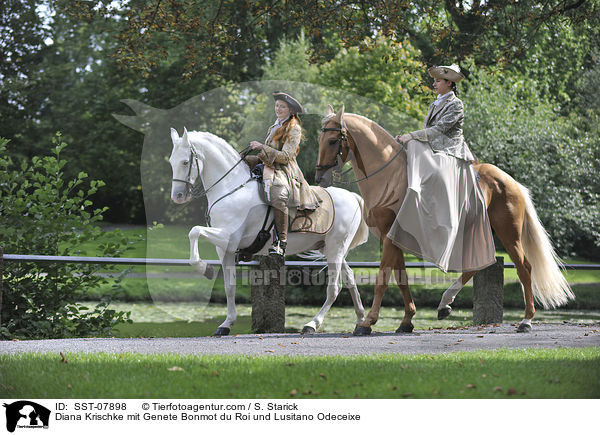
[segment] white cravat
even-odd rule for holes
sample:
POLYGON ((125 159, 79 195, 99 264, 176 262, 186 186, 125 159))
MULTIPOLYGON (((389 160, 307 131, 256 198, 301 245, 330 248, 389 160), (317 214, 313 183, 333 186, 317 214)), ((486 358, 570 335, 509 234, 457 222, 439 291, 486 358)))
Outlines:
POLYGON ((437 106, 443 102, 444 100, 448 98, 452 95, 454 95, 454 93, 455 92, 451 91, 447 93, 442 95, 438 95, 437 99, 432 103, 436 106, 437 106))
POLYGON ((277 119, 273 125, 267 138, 265 141, 266 142, 267 142, 272 138, 274 134, 283 124, 283 123, 289 119, 291 115, 286 118, 287 119, 282 120, 278 118, 277 119))

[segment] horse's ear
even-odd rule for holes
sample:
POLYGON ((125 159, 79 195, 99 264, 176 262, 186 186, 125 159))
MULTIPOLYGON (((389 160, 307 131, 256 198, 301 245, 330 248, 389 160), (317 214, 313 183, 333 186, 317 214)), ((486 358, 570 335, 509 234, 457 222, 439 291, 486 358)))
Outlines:
POLYGON ((329 103, 328 105, 327 111, 326 115, 328 116, 335 113, 335 112, 333 108, 329 103))
POLYGON ((173 144, 174 148, 179 140, 180 139, 176 130, 177 129, 171 128, 171 137, 173 144))
POLYGON ((344 104, 342 104, 342 106, 340 110, 336 115, 336 121, 341 124, 342 119, 343 119, 345 108, 344 104))
POLYGON ((184 132, 182 136, 182 142, 187 145, 188 143, 188 133, 186 128, 184 126, 184 132))

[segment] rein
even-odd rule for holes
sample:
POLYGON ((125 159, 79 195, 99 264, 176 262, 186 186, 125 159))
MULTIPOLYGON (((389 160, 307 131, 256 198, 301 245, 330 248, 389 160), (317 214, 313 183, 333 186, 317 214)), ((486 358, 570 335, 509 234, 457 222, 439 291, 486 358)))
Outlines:
MULTIPOLYGON (((339 144, 339 148, 336 154, 336 159, 342 155, 343 151, 343 146, 344 142, 350 151, 347 133, 347 129, 342 118, 341 127, 338 128, 334 127, 322 128, 321 132, 336 131, 340 132, 340 136, 336 139, 339 144)), ((373 172, 357 180, 345 182, 343 181, 336 182, 341 185, 350 185, 364 181, 380 172, 393 162, 393 160, 400 155, 402 151, 405 151, 405 147, 401 146, 398 152, 388 161, 382 166, 373 172)), ((325 165, 317 165, 316 169, 325 171, 338 165, 337 161, 336 163, 325 165)), ((342 176, 349 172, 352 169, 349 169, 340 175, 342 176)))
MULTIPOLYGON (((230 169, 208 188, 203 191, 199 192, 199 187, 195 187, 194 184, 190 181, 194 163, 196 163, 197 172, 196 181, 200 176, 199 166, 197 162, 198 158, 198 154, 194 147, 190 145, 190 162, 187 176, 185 180, 172 178, 172 181, 177 182, 181 182, 186 184, 186 194, 191 192, 193 198, 199 198, 207 195, 207 193, 219 183, 237 167, 251 151, 251 147, 249 146, 245 147, 240 153, 241 157, 230 169)), ((240 186, 237 190, 244 186, 240 186)), ((246 181, 244 185, 248 182, 246 181)))

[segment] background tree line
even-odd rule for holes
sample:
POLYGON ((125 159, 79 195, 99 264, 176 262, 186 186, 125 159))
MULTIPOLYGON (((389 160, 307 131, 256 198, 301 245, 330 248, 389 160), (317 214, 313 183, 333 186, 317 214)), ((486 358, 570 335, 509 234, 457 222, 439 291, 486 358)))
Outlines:
MULTIPOLYGON (((16 163, 52 153, 52 138, 59 129, 65 142, 72 144, 62 151, 68 178, 83 170, 108 184, 94 195, 96 206, 109 208, 104 217, 111 222, 145 223, 146 217, 142 195, 142 135, 114 120, 113 113, 129 113, 120 100, 137 100, 151 107, 170 109, 211 90, 253 80, 285 80, 314 84, 365 97, 351 109, 372 118, 395 134, 420 126, 432 95, 426 66, 458 62, 469 76, 459 87, 468 112, 464 132, 478 158, 498 165, 530 188, 542 219, 562 254, 576 254, 596 258, 600 257, 599 210, 599 103, 595 95, 600 84, 600 4, 599 0, 493 1, 348 1, 138 0, 124 1, 10 0, 0 3, 0 136, 10 139, 6 152, 16 163), (381 112, 381 104, 394 110, 381 112)), ((260 139, 267 127, 271 101, 264 95, 251 95, 252 102, 236 116, 223 116, 209 131, 225 137, 240 149, 248 138, 260 139)), ((306 142, 299 161, 308 179, 312 180, 316 155, 316 133, 321 119, 305 119, 306 142)), ((161 201, 169 202, 167 189, 161 201)))

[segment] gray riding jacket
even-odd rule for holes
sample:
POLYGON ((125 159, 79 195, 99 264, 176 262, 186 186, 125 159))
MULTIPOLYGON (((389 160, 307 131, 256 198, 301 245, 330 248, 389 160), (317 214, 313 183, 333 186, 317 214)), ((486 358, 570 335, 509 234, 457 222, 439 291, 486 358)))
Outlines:
POLYGON ((470 162, 474 161, 475 159, 468 146, 464 140, 462 127, 464 119, 464 110, 463 103, 452 91, 450 95, 440 101, 439 105, 431 104, 424 125, 424 129, 411 132, 412 138, 429 144, 434 152, 443 152, 456 158, 470 162))

